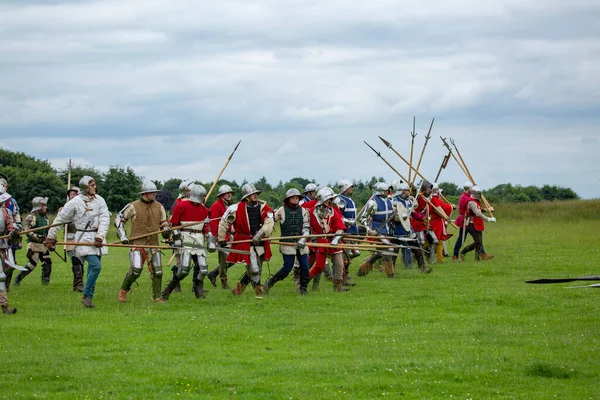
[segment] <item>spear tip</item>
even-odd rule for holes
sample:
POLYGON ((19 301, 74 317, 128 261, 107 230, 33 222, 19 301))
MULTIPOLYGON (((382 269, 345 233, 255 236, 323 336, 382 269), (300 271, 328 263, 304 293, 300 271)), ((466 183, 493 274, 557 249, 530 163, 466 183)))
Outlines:
POLYGON ((391 145, 391 143, 387 141, 380 136, 379 135, 380 140, 388 147, 392 146, 391 145))

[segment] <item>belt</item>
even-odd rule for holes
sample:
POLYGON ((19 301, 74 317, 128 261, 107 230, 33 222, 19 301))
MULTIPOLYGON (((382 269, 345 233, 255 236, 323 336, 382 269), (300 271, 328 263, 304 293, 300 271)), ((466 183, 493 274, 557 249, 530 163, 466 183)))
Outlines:
POLYGON ((203 233, 203 230, 193 229, 183 229, 180 231, 184 232, 195 233, 203 233))
POLYGON ((97 227, 96 229, 89 229, 91 230, 83 229, 77 229, 78 232, 98 232, 98 231, 97 227))

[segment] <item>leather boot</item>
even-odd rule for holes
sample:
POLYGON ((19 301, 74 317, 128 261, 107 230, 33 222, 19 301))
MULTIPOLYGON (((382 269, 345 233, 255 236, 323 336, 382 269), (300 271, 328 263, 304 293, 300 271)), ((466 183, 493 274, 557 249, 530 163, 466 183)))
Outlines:
POLYGON ((395 271, 393 263, 390 261, 384 261, 383 263, 384 271, 388 277, 394 277, 395 271))
POLYGON ((480 259, 484 261, 489 260, 495 257, 494 255, 490 255, 483 253, 482 255, 481 253, 480 259))
POLYGON ((16 308, 12 308, 7 305, 4 305, 3 304, 2 309, 3 314, 9 315, 16 314, 17 310, 16 308))
POLYGON ((255 298, 260 299, 262 299, 264 294, 263 286, 259 284, 258 284, 254 287, 255 297, 255 298))
POLYGON ((179 284, 180 287, 180 280, 174 275, 172 280, 167 284, 163 291, 161 296, 163 301, 167 301, 170 295, 175 289, 179 284))
POLYGON ((25 271, 21 271, 17 276, 15 279, 14 284, 15 287, 19 287, 22 280, 33 271, 28 269, 25 271))
POLYGON ((206 293, 203 288, 203 281, 198 281, 194 286, 194 293, 197 299, 198 298, 206 298, 206 293))
POLYGON ((269 293, 270 288, 274 285, 273 277, 270 277, 265 283, 263 287, 263 292, 268 295, 269 293))
POLYGON ((6 279, 6 292, 9 292, 10 290, 10 286, 12 281, 12 277, 14 270, 15 269, 9 268, 5 271, 6 279))
POLYGON ((73 278, 73 291, 76 292, 83 292, 84 288, 83 279, 83 266, 79 264, 80 265, 74 265, 72 266, 73 278))
POLYGON ((127 291, 122 289, 119 292, 118 296, 118 300, 123 303, 126 302, 127 296, 127 291))
POLYGON ((232 290, 232 294, 235 296, 239 296, 242 294, 246 287, 246 285, 241 283, 242 282, 238 282, 234 288, 232 290))
POLYGON ((367 259, 362 263, 360 264, 359 269, 357 273, 357 276, 362 277, 367 275, 373 268, 373 264, 367 259))
POLYGON ((320 273, 314 277, 313 280, 312 289, 313 291, 317 291, 319 290, 319 286, 321 275, 321 273, 320 273))
POLYGON ((48 263, 42 263, 42 267, 41 284, 45 286, 49 284, 52 270, 52 265, 48 263))
POLYGON ((349 288, 343 286, 343 281, 341 280, 335 280, 334 278, 333 283, 333 288, 334 292, 344 292, 350 290, 349 288))
POLYGON ((208 273, 207 276, 210 282, 213 287, 217 287, 216 279, 219 274, 219 268, 217 267, 208 273))
MULTIPOLYGON (((170 293, 172 292, 179 293, 181 292, 181 288, 180 281, 177 279, 175 286, 173 288, 170 293)), ((172 280, 174 280, 176 279, 177 267, 176 265, 171 268, 171 269, 173 273, 173 277, 172 280)))
POLYGON ((223 278, 222 276, 221 279, 221 285, 222 289, 230 289, 229 284, 228 286, 228 281, 227 277, 223 278))
POLYGON ((92 301, 92 299, 88 296, 84 295, 82 299, 82 304, 87 308, 94 308, 95 306, 92 301))

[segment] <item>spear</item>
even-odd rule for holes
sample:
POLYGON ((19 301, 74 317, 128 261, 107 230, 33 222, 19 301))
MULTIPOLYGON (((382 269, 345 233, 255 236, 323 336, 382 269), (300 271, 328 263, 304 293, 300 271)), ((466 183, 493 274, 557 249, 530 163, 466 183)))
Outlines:
MULTIPOLYGON (((148 233, 136 236, 127 239, 131 242, 131 241, 155 235, 162 233, 162 229, 148 233)), ((190 226, 197 225, 201 223, 206 222, 206 220, 202 221, 192 222, 172 227, 171 226, 170 230, 174 230, 183 229, 190 226)), ((222 218, 220 217, 216 218, 213 218, 209 220, 211 221, 216 220, 222 218)), ((111 244, 121 244, 120 240, 119 242, 114 242, 111 244)))
MULTIPOLYGON (((32 232, 38 231, 39 230, 48 229, 57 226, 62 226, 66 224, 64 223, 59 223, 55 224, 50 224, 45 226, 33 228, 31 229, 20 231, 19 234, 26 234, 32 232)), ((11 235, 3 235, 5 236, 0 236, 0 239, 8 238, 11 235)), ((75 222, 76 220, 72 221, 67 222, 67 224, 72 223, 70 222, 75 222)))
MULTIPOLYGON (((466 172, 467 176, 473 185, 475 185, 475 182, 458 149, 453 139, 450 139, 450 140, 458 155, 464 167, 464 171, 466 172)), ((491 206, 483 194, 484 193, 481 193, 481 197, 488 210, 489 214, 493 217, 492 208, 491 206)))
POLYGON ((225 164, 218 175, 216 179, 215 179, 206 196, 205 199, 208 199, 213 190, 221 176, 224 171, 228 165, 239 146, 241 142, 241 139, 237 144, 232 152, 229 156, 225 164))
MULTIPOLYGON (((115 247, 119 248, 156 249, 163 250, 173 249, 177 250, 196 249, 207 249, 207 246, 188 246, 180 247, 157 245, 132 245, 117 243, 102 243, 101 246, 104 247, 115 247)), ((58 242, 54 245, 64 245, 64 244, 76 246, 96 246, 96 243, 88 242, 58 242)), ((215 250, 225 252, 232 252, 249 255, 250 252, 241 250, 237 250, 218 248, 218 246, 215 250)))
MULTIPOLYGON (((410 158, 410 165, 412 165, 413 160, 414 140, 417 134, 416 135, 415 129, 416 117, 413 117, 413 130, 411 133, 411 137, 412 137, 411 141, 410 158)), ((408 178, 408 183, 412 182, 411 177, 411 170, 409 167, 408 178)))
MULTIPOLYGON (((392 150, 397 156, 409 166, 409 168, 415 171, 415 178, 416 180, 416 175, 418 175, 423 179, 425 179, 423 175, 416 169, 412 166, 410 162, 403 157, 399 152, 395 150, 391 143, 387 141, 380 136, 379 135, 380 140, 385 144, 385 146, 392 150)), ((404 180, 408 183, 409 181, 404 180)))
POLYGON ((434 182, 437 183, 437 182, 442 171, 442 170, 446 168, 449 160, 450 158, 450 152, 446 155, 445 155, 443 160, 441 164, 435 179, 434 182))
MULTIPOLYGON (((386 255, 396 256, 397 254, 393 252, 382 251, 378 248, 372 248, 375 246, 362 246, 340 245, 341 244, 336 245, 332 245, 323 243, 309 243, 311 242, 305 244, 305 246, 310 247, 322 248, 337 249, 357 250, 368 251, 378 251, 386 255)), ((295 243, 281 242, 276 242, 272 243, 286 246, 295 246, 295 243)), ((382 248, 389 249, 395 247, 390 245, 391 246, 382 246, 382 248)))
MULTIPOLYGON (((66 199, 67 203, 70 199, 69 198, 69 192, 71 185, 71 178, 72 166, 71 159, 69 159, 68 169, 67 190, 66 199)), ((67 225, 64 225, 64 241, 67 242, 67 237, 68 233, 67 230, 67 225)), ((66 261, 66 246, 67 245, 63 246, 63 252, 64 258, 66 261)))
MULTIPOLYGON (((425 138, 425 142, 423 146, 419 160, 416 169, 417 172, 420 168, 421 163, 424 153, 425 149, 429 140, 431 137, 431 132, 434 122, 435 118, 433 118, 429 128, 427 136, 425 138)), ((410 186, 414 184, 414 180, 416 180, 416 176, 415 174, 413 181, 409 182, 410 186)), ((412 165, 412 160, 411 163, 412 165)))
POLYGON ((400 178, 406 182, 407 182, 407 179, 399 172, 383 157, 382 157, 380 152, 378 152, 370 145, 365 141, 364 142, 374 153, 385 162, 400 178))

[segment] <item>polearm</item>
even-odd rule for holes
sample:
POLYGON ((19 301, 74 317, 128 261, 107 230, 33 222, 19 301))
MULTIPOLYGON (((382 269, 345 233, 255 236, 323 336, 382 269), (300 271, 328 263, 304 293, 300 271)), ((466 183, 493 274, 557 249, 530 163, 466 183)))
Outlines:
MULTIPOLYGON (((68 169, 67 190, 66 199, 67 203, 70 199, 69 198, 69 192, 71 185, 71 178, 72 166, 71 159, 69 159, 68 169)), ((67 242, 68 229, 67 225, 64 225, 64 241, 67 242)), ((64 260, 66 260, 66 252, 67 254, 66 248, 66 244, 65 246, 64 244, 63 249, 64 260)))
POLYGON ((206 199, 210 198, 209 197, 216 185, 221 176, 231 160, 234 154, 238 148, 241 142, 241 139, 237 144, 232 152, 228 158, 225 164, 221 170, 217 177, 214 181, 207 194, 205 198, 206 199))
MULTIPOLYGON (((162 233, 162 229, 148 233, 128 238, 128 241, 132 242, 131 241, 155 235, 162 233)), ((203 223, 207 220, 202 221, 192 222, 169 228, 172 230, 184 229, 184 228, 200 224, 201 223, 203 223)), ((210 219, 210 221, 217 220, 215 219, 219 219, 222 217, 220 217, 216 218, 210 219)), ((114 242, 110 244, 121 244, 120 240, 119 242, 114 242)))
POLYGON ((437 182, 442 171, 442 170, 446 168, 449 160, 450 158, 450 152, 452 151, 449 151, 449 153, 445 155, 443 160, 441 164, 435 179, 434 182, 437 183, 437 182))
MULTIPOLYGON (((355 238, 360 239, 396 239, 403 240, 403 238, 399 238, 386 236, 379 236, 357 235, 343 233, 339 234, 332 233, 328 234, 320 234, 298 235, 294 235, 282 237, 271 237, 261 238, 261 241, 275 241, 285 239, 297 239, 306 238, 310 239, 319 238, 324 238, 336 236, 343 236, 341 237, 354 240, 355 238)), ((245 240, 229 241, 228 240, 227 244, 231 244, 250 243, 253 239, 243 239, 245 240)), ((407 238, 405 241, 409 241, 407 238)))
MULTIPOLYGON (((475 185, 475 182, 458 149, 453 139, 450 139, 450 140, 458 155, 461 160, 466 172, 467 172, 469 178, 471 182, 475 185)), ((491 206, 483 194, 482 192, 481 194, 481 198, 485 204, 488 210, 489 214, 493 217, 492 208, 491 206)))
POLYGON ((380 158, 402 179, 406 182, 407 182, 407 179, 390 164, 385 158, 381 156, 381 153, 377 151, 370 145, 365 141, 364 142, 374 153, 380 158))
MULTIPOLYGON (((418 171, 420 168, 421 162, 428 142, 431 137, 431 132, 434 122, 435 118, 433 118, 430 125, 427 135, 425 138, 425 142, 423 146, 419 160, 415 171, 418 171)), ((406 182, 410 184, 408 185, 413 185, 415 180, 416 180, 416 174, 412 182, 406 182)), ((412 164, 412 159, 411 161, 411 166, 412 164)))
MULTIPOLYGON (((304 246, 309 247, 321 248, 338 249, 356 250, 369 251, 376 251, 384 253, 387 255, 396 255, 396 253, 390 252, 389 253, 385 252, 385 249, 404 248, 408 246, 389 245, 371 246, 360 246, 343 244, 331 245, 331 244, 307 242, 304 246)), ((296 243, 282 242, 274 242, 273 244, 281 245, 286 246, 296 246, 296 243)))
MULTIPOLYGON (((40 230, 47 229, 58 226, 62 226, 65 225, 64 221, 63 223, 51 224, 44 226, 21 231, 20 230, 19 235, 34 232, 40 230)), ((5 236, 0 236, 0 239, 8 238, 11 235, 3 235, 5 236)), ((70 221, 66 223, 67 224, 77 221, 75 219, 74 221, 70 221)))
MULTIPOLYGON (((413 129, 411 133, 411 137, 412 137, 411 141, 410 158, 410 165, 412 165, 413 160, 414 140, 416 136, 417 135, 415 131, 416 117, 413 117, 413 129)), ((408 174, 408 182, 406 183, 410 184, 412 182, 411 177, 411 170, 409 167, 408 174)))
MULTIPOLYGON (((206 246, 188 246, 178 247, 158 245, 132 245, 117 243, 102 243, 101 247, 133 248, 154 249, 165 250, 169 249, 174 250, 199 249, 206 249, 206 246)), ((98 246, 94 243, 90 242, 58 242, 54 245, 62 245, 66 244, 76 246, 98 246)), ((233 252, 248 255, 251 253, 249 251, 226 249, 218 248, 217 246, 216 250, 226 252, 233 252)))

